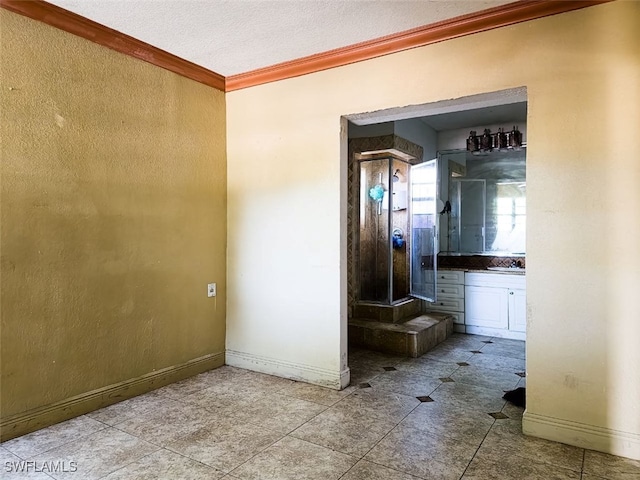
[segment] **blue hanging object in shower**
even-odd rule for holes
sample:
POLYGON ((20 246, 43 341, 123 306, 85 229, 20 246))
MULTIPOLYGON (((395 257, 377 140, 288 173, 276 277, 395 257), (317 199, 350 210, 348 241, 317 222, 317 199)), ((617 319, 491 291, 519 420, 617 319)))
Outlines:
POLYGON ((403 231, 399 228, 395 228, 392 233, 392 244, 393 248, 397 249, 402 248, 405 244, 404 235, 403 231))
POLYGON ((394 237, 393 236, 392 241, 393 248, 398 249, 402 248, 403 247, 405 243, 404 239, 398 237, 394 237))
POLYGON ((378 184, 373 187, 369 190, 369 196, 375 201, 381 202, 384 196, 384 194, 385 190, 383 185, 382 184, 378 184))

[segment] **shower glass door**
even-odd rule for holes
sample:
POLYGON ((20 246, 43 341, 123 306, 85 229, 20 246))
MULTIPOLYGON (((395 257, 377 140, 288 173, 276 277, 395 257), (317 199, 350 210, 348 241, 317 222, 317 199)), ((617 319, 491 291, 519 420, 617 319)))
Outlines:
POLYGON ((437 194, 437 159, 411 166, 410 185, 410 216, 411 246, 410 291, 411 295, 431 302, 435 302, 436 296, 437 239, 437 208, 436 204, 437 194))
POLYGON ((391 273, 392 259, 390 231, 389 193, 390 185, 389 181, 391 164, 391 160, 386 158, 378 160, 368 160, 359 162, 360 188, 359 211, 359 300, 363 301, 390 304, 391 300, 390 296, 392 277, 391 273))

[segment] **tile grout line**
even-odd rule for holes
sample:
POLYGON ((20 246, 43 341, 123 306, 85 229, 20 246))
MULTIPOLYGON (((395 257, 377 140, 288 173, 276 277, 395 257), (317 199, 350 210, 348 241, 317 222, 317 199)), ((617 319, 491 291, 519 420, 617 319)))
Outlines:
MULTIPOLYGON (((403 472, 395 469, 389 466, 381 464, 371 460, 365 460, 366 455, 367 455, 378 445, 392 432, 416 409, 422 404, 418 403, 415 407, 410 410, 400 421, 384 435, 368 450, 362 456, 359 460, 364 460, 375 464, 401 473, 408 474, 407 472, 403 472)), ((443 383, 429 393, 429 396, 439 388, 443 383)))
MULTIPOLYGON (((304 440, 292 435, 298 428, 300 428, 313 419, 314 417, 287 434, 293 438, 304 441, 323 448, 327 448, 332 451, 356 458, 357 460, 352 466, 339 477, 339 479, 343 478, 346 475, 361 461, 365 461, 376 464, 397 472, 405 474, 406 473, 386 465, 379 464, 370 460, 365 460, 365 456, 372 450, 385 438, 405 419, 417 408, 421 405, 419 403, 414 407, 371 447, 361 456, 350 454, 319 444, 307 439, 304 440)), ((318 414, 322 413, 332 408, 355 393, 358 389, 355 389, 336 402, 334 404, 318 414)), ((382 388, 378 389, 382 391, 391 394, 397 395, 410 396, 399 392, 396 392, 382 388)), ((383 371, 368 379, 369 382, 383 375, 383 371)), ((405 359, 401 359, 393 365, 394 367, 405 361, 405 359)), ((439 388, 440 385, 428 394, 429 395, 439 388)), ((460 367, 459 365, 454 371, 455 372, 460 367)))
POLYGON ((484 436, 478 447, 472 456, 460 477, 460 480, 462 480, 468 469, 471 464, 476 456, 478 452, 484 443, 484 442, 491 431, 491 430, 497 421, 498 420, 494 419, 493 423, 484 436))
MULTIPOLYGON (((161 450, 163 448, 160 448, 160 449, 143 456, 125 465, 123 465, 115 470, 111 471, 100 477, 96 480, 100 480, 103 479, 108 476, 125 468, 132 464, 157 452, 161 450)), ((138 437, 136 436, 136 438, 140 438, 138 437)))
MULTIPOLYGON (((282 386, 277 390, 269 391, 267 395, 281 395, 286 398, 304 401, 324 407, 322 410, 314 414, 297 427, 286 433, 277 435, 279 438, 256 453, 252 457, 241 463, 228 472, 219 469, 203 463, 197 460, 158 444, 157 440, 153 441, 146 440, 138 435, 127 432, 121 429, 122 421, 112 425, 108 424, 103 421, 88 417, 102 425, 101 428, 95 431, 83 436, 83 437, 92 435, 110 428, 121 432, 158 447, 155 451, 140 457, 127 464, 122 466, 107 474, 107 476, 131 465, 158 452, 163 451, 174 453, 182 457, 208 467, 220 473, 224 476, 228 475, 231 477, 236 469, 250 461, 258 455, 282 440, 287 437, 308 442, 323 448, 352 457, 356 461, 347 471, 340 475, 339 479, 343 477, 356 465, 377 446, 393 431, 414 412, 421 404, 419 403, 409 410, 395 425, 361 456, 357 455, 348 454, 324 445, 320 445, 308 440, 299 439, 292 435, 295 431, 342 402, 344 400, 352 396, 359 389, 355 388, 336 401, 331 405, 326 405, 294 396, 286 394, 287 386, 282 386)), ((188 397, 188 395, 177 398, 168 397, 163 397, 176 403, 176 404, 193 406, 199 409, 210 411, 208 408, 198 404, 189 402, 184 399, 188 397)), ((464 476, 475 457, 492 429, 498 422, 494 419, 489 429, 476 449, 465 469, 461 476, 464 476)), ((397 392, 376 386, 375 390, 388 393, 411 397, 413 396, 403 393, 397 392)), ((389 466, 369 460, 365 460, 397 472, 406 473, 389 466)), ((53 449, 62 447, 76 440, 72 440, 37 454, 41 455, 53 449)), ((389 360, 388 364, 397 366, 405 362, 405 359, 396 359, 395 363, 389 360)), ((587 450, 583 450, 581 472, 584 477, 584 464, 587 450)), ((379 372, 368 380, 370 381, 380 378, 386 373, 379 372)), ((444 383, 439 383, 428 395, 434 394, 444 383)), ((459 365, 447 376, 451 376, 463 368, 459 365)), ((488 386, 472 384, 467 384, 479 387, 489 388, 488 386)), ((462 345, 455 348, 465 349, 467 347, 462 345)), ((201 391, 210 387, 207 386, 197 391, 201 391)), ((252 425, 256 425, 256 423, 250 422, 246 422, 252 425)), ((479 348, 481 351, 487 344, 479 348)), ((453 363, 444 360, 443 363, 453 363)), ((501 410, 504 410, 505 403, 501 410)), ((438 362, 435 358, 433 361, 438 362)), ((465 384, 464 381, 459 383, 465 384)), ((263 393, 267 394, 267 390, 263 393)), ((10 454, 14 454, 8 450, 10 454)))
MULTIPOLYGON (((287 437, 293 438, 293 439, 307 442, 334 451, 338 452, 325 446, 316 444, 307 440, 303 440, 291 435, 293 433, 298 429, 305 425, 312 420, 321 414, 352 395, 356 390, 354 390, 343 397, 330 406, 325 406, 326 408, 303 423, 291 431, 285 434, 280 438, 271 444, 257 452, 247 460, 238 465, 228 472, 225 472, 225 475, 232 475, 233 477, 233 472, 242 466, 250 461, 257 456, 283 439, 287 437)), ((297 398, 295 397, 288 397, 291 398, 297 398)), ((342 451, 337 453, 343 453, 342 451)))
MULTIPOLYGON (((176 454, 191 461, 201 464, 223 474, 222 478, 234 470, 250 460, 257 455, 281 440, 289 434, 285 434, 277 440, 259 451, 249 459, 234 468, 229 472, 220 469, 204 463, 194 458, 159 444, 154 441, 151 441, 125 431, 116 426, 125 422, 121 422, 116 425, 110 427, 150 444, 158 447, 158 449, 133 461, 106 475, 99 478, 102 478, 133 464, 141 459, 158 452, 162 450, 176 454)), ((208 411, 212 413, 216 413, 198 404, 184 401, 185 396, 175 399, 170 399, 184 406, 185 405, 190 406, 208 411)), ((282 389, 272 392, 264 392, 273 395, 278 395, 276 394, 286 387, 282 387, 282 389)), ((251 422, 246 422, 252 425, 259 426, 251 422)), ((201 391, 210 387, 204 387, 201 391)), ((295 397, 287 397, 291 399, 295 397)))
POLYGON ((285 434, 272 443, 263 448, 256 452, 256 453, 246 460, 237 465, 227 472, 223 471, 224 475, 232 475, 232 472, 239 468, 243 465, 250 461, 258 455, 282 440, 284 438, 288 436, 288 434, 285 434))
MULTIPOLYGON (((22 456, 15 453, 6 447, 4 447, 10 454, 14 455, 24 461, 28 461, 36 456, 43 455, 51 451, 77 441, 82 438, 87 437, 111 427, 113 427, 98 420, 92 419, 105 426, 94 431, 89 433, 65 442, 34 454, 23 458, 22 456)), ((31 433, 39 432, 41 430, 37 430, 31 433)), ((54 426, 58 424, 52 425, 54 426)))
MULTIPOLYGON (((184 457, 185 456, 177 452, 174 452, 165 448, 164 446, 158 444, 142 438, 138 436, 120 429, 116 426, 111 426, 111 428, 115 429, 125 434, 133 437, 139 440, 154 446, 158 447, 158 449, 151 452, 146 455, 141 456, 122 466, 98 478, 99 480, 108 476, 131 465, 140 460, 156 453, 159 451, 164 450, 175 453, 184 457)), ((195 460, 188 457, 191 460, 195 460)), ((119 423, 124 423, 123 421, 119 423)))
MULTIPOLYGON (((421 479, 425 480, 424 477, 420 477, 386 465, 375 462, 371 460, 367 460, 363 457, 358 460, 352 467, 340 476, 337 480, 341 479, 351 471, 356 465, 362 461, 368 462, 385 468, 401 474, 405 476, 409 476, 413 477, 417 479, 421 479)), ((436 461, 438 460, 433 460, 436 461)))

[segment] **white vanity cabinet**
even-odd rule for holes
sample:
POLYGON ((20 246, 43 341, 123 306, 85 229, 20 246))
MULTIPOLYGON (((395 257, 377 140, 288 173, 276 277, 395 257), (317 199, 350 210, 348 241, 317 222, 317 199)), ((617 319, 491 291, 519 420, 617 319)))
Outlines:
POLYGON ((465 276, 465 315, 466 333, 494 336, 521 340, 525 340, 526 334, 526 280, 524 275, 507 273, 501 274, 477 272, 467 272, 465 276))
POLYGON ((454 332, 465 333, 465 287, 464 282, 466 273, 462 270, 452 270, 438 269, 436 277, 436 302, 426 304, 429 311, 434 311, 450 314, 453 318, 454 332))
POLYGON ((509 291, 509 327, 511 331, 526 333, 526 292, 525 288, 514 288, 509 291))

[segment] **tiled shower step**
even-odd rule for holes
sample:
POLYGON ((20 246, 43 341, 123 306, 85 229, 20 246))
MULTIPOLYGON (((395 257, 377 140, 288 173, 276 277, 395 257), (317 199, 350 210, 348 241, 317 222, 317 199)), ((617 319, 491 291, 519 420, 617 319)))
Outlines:
POLYGON ((393 305, 385 305, 373 303, 361 302, 356 303, 353 308, 353 318, 364 319, 371 319, 377 321, 389 323, 401 323, 419 314, 421 310, 422 300, 412 298, 398 302, 393 305))
POLYGON ((453 331, 453 316, 445 314, 430 313, 420 315, 403 323, 390 323, 361 319, 349 319, 349 344, 392 354, 410 357, 419 357, 449 337, 453 331))

